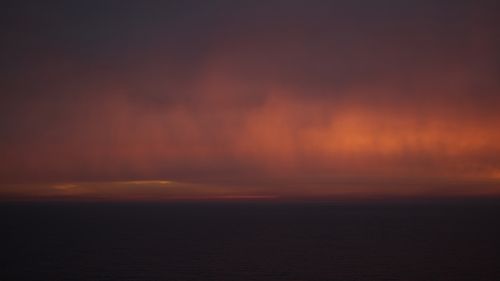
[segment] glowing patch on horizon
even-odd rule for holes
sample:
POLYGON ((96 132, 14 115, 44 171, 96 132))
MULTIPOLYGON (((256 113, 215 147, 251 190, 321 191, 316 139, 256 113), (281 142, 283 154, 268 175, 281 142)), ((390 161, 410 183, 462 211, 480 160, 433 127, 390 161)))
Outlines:
POLYGON ((132 181, 123 181, 113 182, 111 183, 118 184, 139 185, 166 185, 174 183, 172 182, 174 181, 160 180, 134 180, 132 181))
POLYGON ((76 184, 59 184, 57 185, 53 185, 52 188, 63 191, 68 190, 69 190, 73 189, 79 186, 76 184))

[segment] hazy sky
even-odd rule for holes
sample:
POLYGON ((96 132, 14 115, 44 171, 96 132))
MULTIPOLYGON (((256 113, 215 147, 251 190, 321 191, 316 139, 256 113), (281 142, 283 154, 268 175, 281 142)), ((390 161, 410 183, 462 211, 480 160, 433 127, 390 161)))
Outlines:
POLYGON ((119 196, 130 196, 130 186, 138 197, 154 196, 157 186, 170 185, 183 192, 181 197, 201 194, 219 196, 264 196, 357 193, 411 194, 416 193, 471 194, 500 193, 500 8, 496 1, 361 1, 268 1, 30 1, 3 3, 0 14, 0 184, 0 194, 49 195, 72 195, 75 186, 94 197, 119 196), (16 187, 19 183, 38 185, 38 189, 16 187))

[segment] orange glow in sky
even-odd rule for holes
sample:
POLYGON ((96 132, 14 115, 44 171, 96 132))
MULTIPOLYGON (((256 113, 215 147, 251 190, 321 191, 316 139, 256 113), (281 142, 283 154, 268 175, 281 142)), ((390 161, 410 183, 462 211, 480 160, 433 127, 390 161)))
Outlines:
POLYGON ((56 21, 39 32, 37 18, 10 23, 11 34, 23 34, 5 41, 6 64, 0 90, 0 199, 19 198, 75 198, 123 200, 193 198, 266 198, 410 196, 500 195, 500 97, 497 16, 486 4, 456 4, 455 10, 441 7, 438 3, 386 4, 366 6, 319 3, 293 4, 275 10, 257 3, 254 9, 238 9, 232 6, 210 10, 178 11, 178 17, 162 16, 156 20, 110 16, 104 22, 82 16, 77 28, 56 21))

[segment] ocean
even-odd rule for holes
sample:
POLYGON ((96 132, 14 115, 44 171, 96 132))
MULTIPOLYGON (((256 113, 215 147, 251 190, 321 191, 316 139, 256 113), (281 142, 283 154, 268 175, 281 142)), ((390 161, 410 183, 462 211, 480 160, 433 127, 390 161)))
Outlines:
POLYGON ((0 280, 166 280, 170 281, 197 280, 311 280, 365 280, 369 281, 384 280, 417 281, 440 280, 500 280, 500 202, 493 200, 474 200, 358 203, 298 202, 264 202, 104 203, 0 203, 1 240, 0 257, 0 280))

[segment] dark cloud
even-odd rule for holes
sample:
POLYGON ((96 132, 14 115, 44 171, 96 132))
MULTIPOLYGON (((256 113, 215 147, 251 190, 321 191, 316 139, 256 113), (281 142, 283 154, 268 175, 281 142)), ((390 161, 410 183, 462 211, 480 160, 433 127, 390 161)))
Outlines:
POLYGON ((37 181, 82 181, 169 178, 186 181, 233 178, 241 184, 254 178, 341 177, 472 178, 491 179, 500 177, 500 136, 496 129, 500 119, 499 76, 500 72, 498 8, 495 1, 388 1, 200 1, 63 1, 8 3, 2 11, 0 63, 0 176, 4 182, 37 181))

